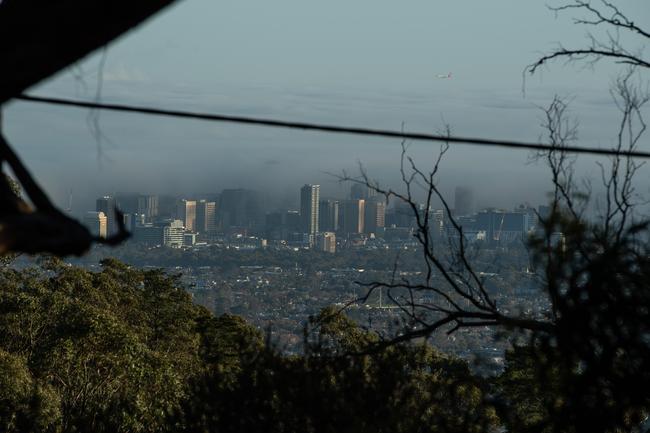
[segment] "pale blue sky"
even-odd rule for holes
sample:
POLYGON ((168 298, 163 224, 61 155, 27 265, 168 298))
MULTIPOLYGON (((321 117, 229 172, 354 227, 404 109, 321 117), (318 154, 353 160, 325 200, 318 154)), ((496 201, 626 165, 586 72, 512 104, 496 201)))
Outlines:
MULTIPOLYGON (((570 13, 555 17, 542 2, 514 0, 400 1, 370 0, 348 1, 243 1, 185 0, 107 48, 101 95, 105 101, 146 104, 164 107, 398 129, 403 121, 410 130, 434 131, 445 119, 457 134, 537 141, 540 133, 538 105, 542 105, 557 93, 574 97, 573 113, 581 118, 581 144, 609 146, 618 120, 607 88, 619 67, 603 61, 593 70, 556 63, 527 81, 525 99, 522 93, 522 69, 561 40, 567 46, 583 46, 586 29, 572 24, 570 13), (437 74, 453 73, 452 80, 436 79, 437 74)), ((72 187, 78 212, 91 205, 92 196, 124 190, 183 193, 214 192, 232 186, 264 187, 288 202, 297 199, 300 184, 321 182, 327 194, 343 194, 343 188, 323 173, 351 169, 361 160, 375 176, 390 183, 397 180, 398 141, 370 139, 104 113, 100 116, 101 131, 109 138, 98 161, 97 146, 87 124, 87 112, 15 102, 5 108, 5 130, 19 152, 58 202, 65 203, 68 189, 72 187)), ((528 199, 534 204, 544 199, 546 172, 543 167, 526 164, 527 153, 508 150, 479 149, 463 146, 451 151, 444 167, 442 185, 450 191, 458 184, 469 184, 485 202, 505 206, 528 199)), ((94 98, 100 57, 93 56, 30 93, 85 98, 94 98)), ((617 1, 640 24, 650 27, 650 11, 645 0, 617 1)), ((415 156, 425 164, 432 146, 415 143, 412 147, 415 156)), ((594 167, 591 162, 583 164, 584 172, 594 167)), ((640 42, 629 40, 635 49, 640 42)))

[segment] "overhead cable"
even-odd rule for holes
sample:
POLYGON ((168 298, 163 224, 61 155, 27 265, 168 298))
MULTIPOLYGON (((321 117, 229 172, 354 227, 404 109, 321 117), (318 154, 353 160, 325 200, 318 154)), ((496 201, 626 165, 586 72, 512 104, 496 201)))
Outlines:
POLYGON ((370 128, 333 125, 304 122, 278 120, 262 118, 157 108, 122 104, 94 102, 63 98, 23 95, 13 98, 18 100, 32 102, 74 107, 134 113, 221 122, 225 122, 272 127, 307 130, 334 133, 413 140, 512 148, 542 151, 558 151, 570 153, 628 157, 650 159, 650 152, 645 152, 634 150, 621 150, 604 148, 571 146, 554 146, 546 144, 507 140, 470 137, 450 136, 442 134, 434 134, 370 128))

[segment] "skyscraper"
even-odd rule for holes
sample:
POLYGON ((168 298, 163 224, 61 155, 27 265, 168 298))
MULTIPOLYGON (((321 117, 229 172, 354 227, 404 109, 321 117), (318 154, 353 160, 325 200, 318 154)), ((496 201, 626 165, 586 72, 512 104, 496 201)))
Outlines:
POLYGON ((365 200, 348 200, 344 202, 343 209, 343 232, 347 234, 356 233, 364 233, 365 213, 365 200))
POLYGON ((298 232, 300 229, 301 221, 300 212, 293 210, 288 210, 284 215, 284 222, 283 220, 285 226, 289 232, 298 232))
POLYGON ((491 243, 497 242, 506 243, 516 240, 524 239, 529 229, 529 217, 526 213, 520 212, 510 212, 502 210, 491 209, 482 211, 477 214, 476 228, 486 232, 486 240, 491 243))
POLYGON ((145 244, 150 245, 164 245, 164 226, 159 224, 155 225, 151 223, 143 223, 145 224, 135 225, 133 233, 133 240, 136 242, 145 244))
POLYGON ((163 226, 163 245, 174 248, 179 248, 183 246, 184 240, 184 233, 183 222, 180 220, 174 220, 163 226))
POLYGON ((136 225, 136 218, 137 214, 131 213, 125 213, 122 215, 122 219, 124 224, 125 229, 130 232, 133 233, 134 229, 136 225))
POLYGON ((431 231, 434 236, 442 236, 445 225, 446 214, 444 210, 440 209, 441 210, 435 210, 431 212, 431 231))
POLYGON ((177 196, 170 195, 164 194, 166 195, 160 195, 156 197, 156 214, 155 219, 165 220, 174 217, 176 213, 178 200, 177 196))
POLYGON ((395 200, 391 209, 386 217, 386 224, 389 226, 393 226, 406 228, 415 226, 415 220, 416 216, 413 210, 409 204, 403 201, 399 200, 395 200))
POLYGON ((176 217, 183 222, 185 229, 189 231, 196 231, 196 217, 197 205, 196 201, 192 200, 187 200, 183 199, 178 201, 177 206, 176 217))
POLYGON ((320 186, 316 185, 306 184, 301 188, 300 195, 300 204, 301 226, 302 232, 314 235, 319 231, 319 208, 320 186))
POLYGON ((93 212, 91 211, 86 213, 83 220, 84 224, 88 229, 92 235, 98 237, 103 238, 107 238, 107 219, 106 215, 102 212, 93 212))
POLYGON ((115 197, 118 208, 125 214, 133 214, 138 213, 138 195, 131 193, 117 193, 115 197))
POLYGON ((117 232, 117 225, 115 212, 116 204, 115 198, 111 196, 104 196, 96 200, 96 212, 99 212, 103 213, 107 221, 106 226, 106 231, 105 236, 109 236, 117 232))
POLYGON ((351 185, 350 194, 350 199, 355 200, 363 199, 364 200, 373 197, 377 195, 376 191, 364 184, 359 183, 355 183, 351 185))
POLYGON ((144 214, 147 222, 151 222, 157 215, 158 217, 159 203, 158 196, 152 195, 140 195, 137 200, 137 214, 144 214))
POLYGON ((547 220, 551 214, 551 207, 547 205, 539 205, 538 208, 538 218, 543 221, 547 220))
POLYGON ((471 189, 467 187, 456 187, 455 192, 454 208, 456 216, 464 216, 472 214, 474 209, 473 198, 473 193, 471 189))
POLYGON ((377 233, 377 229, 385 227, 385 218, 386 204, 384 200, 377 196, 373 196, 365 201, 364 224, 364 232, 369 233, 377 233))
POLYGON ((318 240, 317 245, 320 250, 331 253, 336 253, 336 237, 335 233, 331 232, 323 232, 318 235, 318 240))
POLYGON ((319 231, 324 232, 336 232, 339 228, 339 201, 335 200, 321 200, 319 204, 319 231))
POLYGON ((264 222, 264 214, 262 208, 262 201, 259 194, 256 191, 244 189, 224 189, 221 194, 219 203, 216 211, 218 224, 221 230, 226 230, 233 227, 246 228, 259 228, 263 226, 264 222))
POLYGON ((195 230, 200 233, 205 234, 203 233, 213 232, 215 229, 215 221, 216 203, 212 201, 201 200, 196 203, 196 225, 195 230))

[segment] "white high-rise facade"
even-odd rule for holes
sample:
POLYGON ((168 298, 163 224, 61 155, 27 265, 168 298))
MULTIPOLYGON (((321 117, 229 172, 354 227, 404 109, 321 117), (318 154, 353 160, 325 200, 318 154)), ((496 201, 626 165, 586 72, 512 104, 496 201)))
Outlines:
POLYGON ((184 244, 184 233, 185 233, 183 221, 179 220, 173 220, 168 224, 163 227, 163 245, 174 248, 181 248, 184 244))
POLYGON ((186 230, 192 232, 196 230, 196 216, 197 202, 194 200, 190 200, 182 199, 177 202, 176 214, 176 218, 182 221, 186 230))
POLYGON ((305 184, 301 189, 300 209, 301 225, 302 232, 314 235, 319 232, 319 209, 320 189, 320 185, 305 184))
POLYGON ((87 212, 83 220, 84 224, 88 229, 92 235, 101 238, 107 238, 107 229, 108 223, 106 215, 100 211, 98 212, 87 212))

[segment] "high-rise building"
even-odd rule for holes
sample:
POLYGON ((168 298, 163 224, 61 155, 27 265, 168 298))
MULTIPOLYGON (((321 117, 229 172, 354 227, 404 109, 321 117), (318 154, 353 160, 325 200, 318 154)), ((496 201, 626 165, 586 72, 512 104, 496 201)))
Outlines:
POLYGON ((522 204, 515 208, 514 211, 516 213, 521 213, 526 214, 525 227, 525 231, 530 232, 534 231, 538 228, 539 224, 539 215, 538 211, 534 208, 526 204, 522 204))
POLYGON ((181 248, 184 244, 184 233, 185 233, 183 221, 179 220, 174 220, 163 226, 163 245, 174 248, 181 248))
POLYGON ((118 208, 125 214, 134 214, 138 212, 138 194, 128 193, 117 193, 115 197, 116 203, 118 208))
POLYGON ((331 253, 336 253, 336 237, 335 233, 331 232, 323 232, 318 235, 318 240, 317 245, 320 250, 331 253))
POLYGON ((363 199, 364 200, 374 197, 376 197, 377 194, 375 190, 371 188, 364 184, 358 183, 353 183, 350 190, 350 199, 355 200, 363 199))
POLYGON ((125 229, 130 232, 132 233, 134 230, 136 223, 136 214, 130 213, 124 213, 122 216, 123 221, 125 229))
POLYGON ((212 201, 201 200, 196 203, 196 225, 195 230, 200 233, 204 234, 210 232, 210 233, 215 231, 216 203, 212 201))
POLYGON ((506 243, 518 240, 522 240, 528 232, 530 225, 528 214, 520 212, 510 212, 492 209, 483 211, 477 213, 476 229, 486 233, 486 240, 491 243, 497 242, 506 243))
POLYGON ((339 201, 335 200, 321 200, 319 204, 319 230, 325 232, 335 232, 339 230, 339 201))
POLYGON ((243 189, 225 189, 222 192, 216 213, 219 230, 227 230, 231 228, 261 228, 264 224, 264 215, 260 195, 256 191, 243 189))
POLYGON ((356 233, 364 233, 365 213, 365 200, 348 200, 343 203, 343 218, 342 231, 347 234, 356 233))
POLYGON ((539 220, 543 222, 547 220, 550 217, 551 213, 551 207, 548 205, 539 205, 538 208, 538 212, 537 210, 539 220))
POLYGON ((152 195, 140 195, 137 200, 137 214, 144 214, 147 222, 151 222, 154 218, 158 216, 159 212, 159 201, 158 196, 152 195))
POLYGON ((91 211, 86 213, 83 220, 84 224, 88 229, 92 235, 98 237, 103 238, 107 238, 107 219, 106 215, 102 212, 95 212, 91 211))
POLYGON ((266 214, 265 221, 265 225, 268 230, 275 230, 281 228, 283 224, 283 216, 282 212, 276 211, 278 212, 271 212, 266 214))
POLYGON ((133 235, 133 240, 136 242, 145 244, 153 246, 156 245, 164 245, 164 227, 159 224, 155 225, 152 223, 144 223, 142 224, 136 224, 134 228, 133 235))
POLYGON ((116 208, 116 202, 114 197, 108 196, 104 196, 96 200, 96 212, 102 212, 105 216, 107 220, 106 236, 109 236, 117 232, 117 226, 115 210, 116 208))
POLYGON ((268 239, 274 240, 278 240, 283 239, 283 228, 284 230, 283 221, 283 213, 279 211, 274 212, 266 213, 265 220, 265 234, 268 239))
POLYGON ((454 210, 456 216, 466 216, 472 214, 474 209, 473 197, 473 193, 471 189, 467 187, 462 187, 460 186, 455 188, 454 210))
POLYGON ((365 201, 364 224, 364 232, 369 233, 377 233, 377 229, 385 227, 385 218, 386 204, 384 200, 377 196, 373 196, 365 201))
POLYGON ((318 185, 305 184, 300 191, 300 205, 301 227, 302 232, 314 235, 319 231, 319 208, 320 186, 318 185))
POLYGON ((440 209, 439 210, 435 210, 431 212, 431 229, 432 235, 437 236, 442 236, 445 225, 445 216, 446 214, 444 210, 440 209))
POLYGON ((161 195, 157 197, 157 210, 156 219, 165 219, 174 218, 176 213, 178 201, 178 197, 171 195, 161 195))
POLYGON ((386 219, 386 226, 390 227, 392 226, 406 228, 414 227, 416 214, 409 204, 400 200, 395 200, 389 212, 387 212, 386 219))
POLYGON ((288 210, 284 215, 284 224, 286 228, 289 232, 296 232, 300 231, 301 223, 301 219, 300 212, 295 210, 288 210))
POLYGON ((197 205, 196 201, 192 200, 188 200, 182 199, 177 202, 176 217, 177 219, 182 221, 186 230, 191 231, 195 231, 196 221, 197 205))

